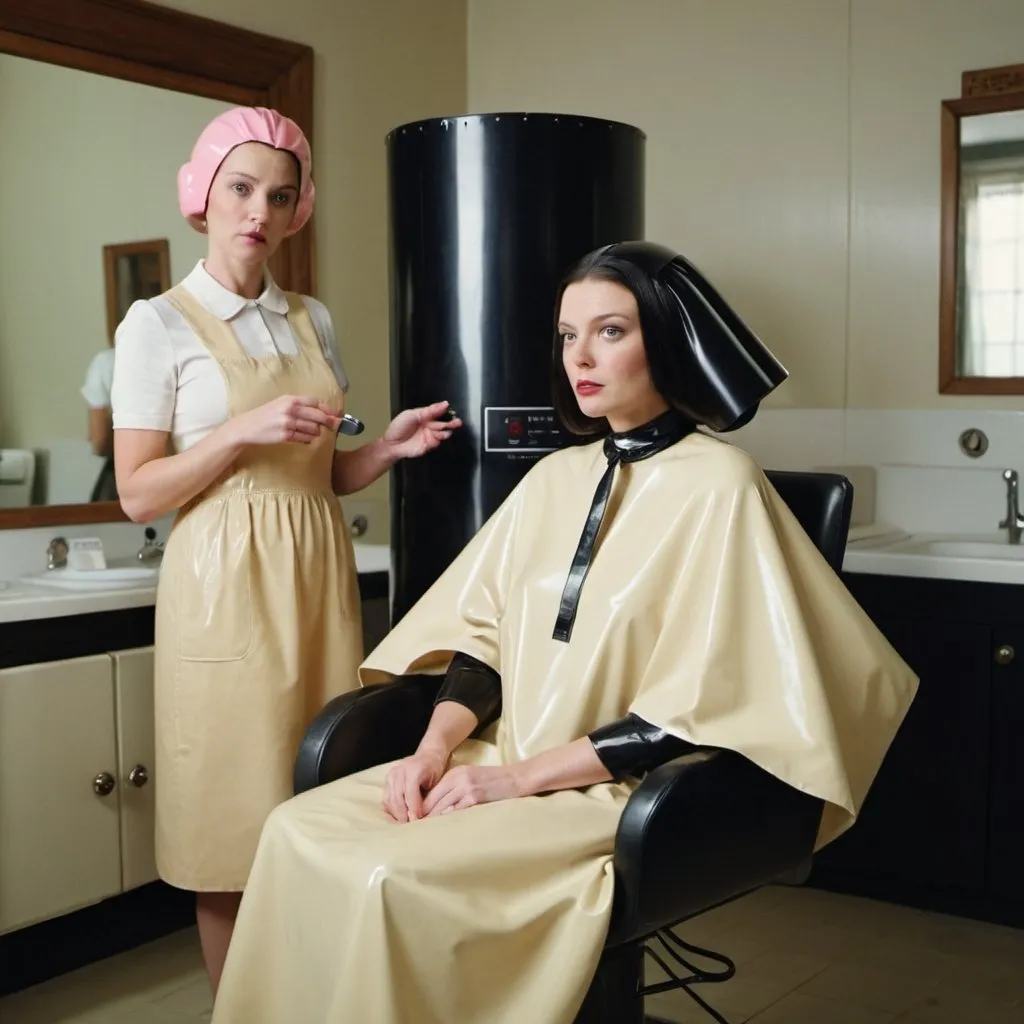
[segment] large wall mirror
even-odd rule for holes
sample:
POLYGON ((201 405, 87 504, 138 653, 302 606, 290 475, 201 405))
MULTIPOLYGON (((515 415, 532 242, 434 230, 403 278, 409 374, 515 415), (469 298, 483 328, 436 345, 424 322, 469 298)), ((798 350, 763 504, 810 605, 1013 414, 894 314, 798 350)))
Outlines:
POLYGON ((1024 394, 1024 64, 964 73, 961 98, 942 103, 942 231, 940 305, 940 392, 954 394, 1024 394))
MULTIPOLYGON (((175 179, 201 128, 218 113, 236 104, 270 105, 284 112, 312 136, 312 49, 134 0, 4 0, 0 7, 0 217, 5 257, 0 264, 0 529, 124 519, 118 502, 111 501, 106 449, 98 426, 116 352, 112 332, 129 302, 155 294, 186 274, 205 251, 205 239, 191 230, 177 210, 175 179)), ((312 224, 282 245, 270 268, 283 288, 315 293, 312 224)))

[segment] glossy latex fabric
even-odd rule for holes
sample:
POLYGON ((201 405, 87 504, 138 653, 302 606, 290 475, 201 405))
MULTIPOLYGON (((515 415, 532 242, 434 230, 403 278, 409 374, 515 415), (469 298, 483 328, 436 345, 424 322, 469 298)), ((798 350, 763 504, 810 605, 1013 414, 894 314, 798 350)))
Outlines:
POLYGON ((211 185, 226 156, 237 146, 250 142, 257 142, 291 153, 299 163, 300 174, 299 193, 295 212, 286 234, 293 235, 305 225, 312 213, 315 195, 311 172, 311 150, 305 135, 295 122, 272 109, 256 107, 237 107, 223 112, 208 124, 196 142, 190 159, 178 172, 178 194, 181 213, 196 230, 205 231, 204 219, 211 185))
POLYGON ((500 715, 501 701, 501 678, 488 666, 466 655, 457 653, 448 668, 434 704, 446 701, 454 701, 468 708, 476 717, 481 727, 486 727, 500 715))
POLYGON ((597 485, 578 545, 569 569, 552 635, 557 640, 569 643, 583 585, 592 562, 597 541, 612 492, 616 467, 621 463, 635 462, 652 457, 678 441, 695 429, 695 425, 676 410, 670 409, 643 427, 623 434, 613 433, 604 438, 603 450, 608 465, 597 485))
MULTIPOLYGON (((362 656, 361 617, 353 551, 330 480, 336 435, 326 430, 315 443, 247 447, 226 474, 180 511, 165 548, 158 591, 155 652, 156 774, 156 857, 161 878, 177 887, 200 891, 236 891, 244 888, 264 819, 273 807, 291 795, 293 761, 305 728, 329 698, 357 685, 357 667, 362 656)), ((222 368, 232 415, 245 412, 285 393, 315 395, 341 414, 345 399, 323 354, 315 329, 299 297, 289 294, 289 319, 299 350, 295 357, 251 358, 239 344, 229 322, 214 317, 180 286, 168 293, 222 368)))
POLYGON ((588 735, 601 762, 614 778, 629 776, 640 777, 671 760, 698 749, 693 745, 669 732, 645 721, 634 714, 629 714, 620 720, 592 731, 588 735))
MULTIPOLYGON (((698 748, 664 730, 645 722, 636 715, 630 714, 615 722, 591 731, 588 735, 600 760, 614 778, 629 776, 640 777, 666 762, 698 748)), ((500 715, 501 699, 501 681, 497 672, 475 659, 457 652, 447 670, 434 704, 450 701, 460 703, 471 711, 484 728, 500 715)))
MULTIPOLYGON (((571 560, 606 460, 600 443, 557 452, 538 463, 447 571, 370 656, 360 670, 364 684, 414 672, 443 673, 457 650, 479 659, 502 675, 502 713, 489 741, 466 741, 455 760, 506 764, 559 747, 631 714, 686 741, 736 749, 782 779, 827 801, 818 843, 828 841, 850 824, 916 689, 916 679, 863 613, 750 458, 723 442, 696 432, 652 458, 619 468, 569 643, 550 635, 571 560)), ((596 968, 612 910, 614 836, 633 783, 619 782, 488 804, 408 824, 391 823, 380 806, 384 766, 305 793, 277 809, 267 822, 234 934, 214 1015, 214 1024, 276 1024, 283 1020, 388 1024, 571 1024, 596 968)))
POLYGON ((608 252, 638 264, 653 278, 674 315, 672 335, 678 349, 673 360, 675 380, 654 381, 661 393, 674 395, 680 411, 693 421, 717 431, 733 431, 751 420, 761 402, 788 377, 788 372, 703 275, 685 256, 650 241, 629 241, 608 246, 608 252))

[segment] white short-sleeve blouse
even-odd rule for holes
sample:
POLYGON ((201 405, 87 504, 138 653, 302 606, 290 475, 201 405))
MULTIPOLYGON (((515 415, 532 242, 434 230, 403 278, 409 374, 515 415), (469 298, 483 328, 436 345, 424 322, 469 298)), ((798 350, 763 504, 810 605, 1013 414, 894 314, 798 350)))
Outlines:
MULTIPOLYGON (((186 450, 226 421, 229 416, 227 390, 220 367, 179 312, 164 296, 133 303, 115 334, 113 381, 111 395, 114 429, 149 429, 171 432, 176 451, 186 450)), ((181 284, 212 314, 230 323, 245 350, 254 357, 297 353, 297 344, 287 321, 288 299, 268 274, 263 293, 253 301, 238 295, 216 282, 200 261, 181 284)), ((302 296, 330 366, 343 391, 348 388, 329 313, 320 301, 302 296)))

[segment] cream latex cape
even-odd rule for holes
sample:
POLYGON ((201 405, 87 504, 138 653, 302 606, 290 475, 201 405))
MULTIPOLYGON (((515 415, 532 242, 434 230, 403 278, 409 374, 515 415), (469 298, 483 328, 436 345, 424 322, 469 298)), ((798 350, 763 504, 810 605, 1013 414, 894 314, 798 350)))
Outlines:
POLYGON ((455 650, 474 656, 500 673, 503 681, 503 712, 496 742, 505 761, 522 759, 571 741, 630 712, 695 744, 734 749, 784 781, 827 802, 818 843, 832 839, 850 825, 916 690, 917 679, 849 594, 753 461, 744 452, 703 434, 694 434, 649 460, 620 466, 569 644, 550 639, 565 578, 598 479, 606 466, 599 444, 566 451, 539 464, 425 597, 365 661, 360 673, 364 684, 406 672, 443 671, 455 650))
MULTIPOLYGON (((825 800, 819 846, 849 827, 916 690, 916 679, 847 592, 755 464, 739 449, 697 433, 647 460, 619 466, 569 644, 551 639, 565 578, 606 461, 599 444, 558 452, 537 464, 447 571, 362 665, 363 684, 410 672, 443 672, 456 650, 472 655, 501 673, 503 704, 494 742, 466 741, 454 760, 505 764, 566 744, 631 712, 694 743, 734 749, 795 787, 825 800)), ((214 1022, 372 1021, 376 1024, 570 1024, 597 964, 611 912, 614 831, 631 787, 621 782, 490 804, 406 825, 392 824, 380 807, 383 767, 302 795, 276 810, 267 823, 238 921, 214 1017, 214 1022)))

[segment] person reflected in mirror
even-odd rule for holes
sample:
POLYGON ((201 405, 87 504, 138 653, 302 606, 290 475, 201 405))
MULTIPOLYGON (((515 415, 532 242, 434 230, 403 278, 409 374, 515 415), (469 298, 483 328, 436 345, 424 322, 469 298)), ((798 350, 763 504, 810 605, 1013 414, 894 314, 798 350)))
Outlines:
POLYGON ((94 355, 90 363, 80 392, 88 406, 88 440, 93 453, 104 461, 90 494, 89 502, 118 501, 114 463, 113 426, 111 403, 111 392, 114 368, 114 349, 112 345, 94 355))

